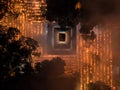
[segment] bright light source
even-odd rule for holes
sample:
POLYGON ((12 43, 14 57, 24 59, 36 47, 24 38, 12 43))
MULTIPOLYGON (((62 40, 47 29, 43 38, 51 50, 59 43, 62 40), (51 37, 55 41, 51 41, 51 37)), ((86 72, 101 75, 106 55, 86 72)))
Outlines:
POLYGON ((67 32, 61 31, 62 32, 58 32, 57 35, 57 43, 62 44, 66 44, 68 40, 68 36, 67 32))

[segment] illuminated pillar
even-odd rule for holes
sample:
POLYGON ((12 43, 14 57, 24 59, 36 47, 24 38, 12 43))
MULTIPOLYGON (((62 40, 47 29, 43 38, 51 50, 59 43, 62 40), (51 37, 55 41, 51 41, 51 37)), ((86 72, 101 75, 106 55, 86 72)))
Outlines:
POLYGON ((112 76, 112 57, 111 40, 111 34, 110 30, 107 29, 107 28, 100 26, 95 28, 96 29, 98 29, 96 38, 95 40, 90 42, 91 41, 87 40, 85 41, 82 36, 81 34, 80 37, 80 63, 81 61, 80 70, 81 77, 80 82, 81 82, 80 85, 81 87, 80 88, 84 90, 87 90, 87 87, 86 87, 88 83, 93 82, 93 83, 97 81, 99 81, 103 82, 112 87, 113 87, 112 84, 113 83, 112 76), (89 47, 86 47, 87 46, 89 47), (93 76, 90 76, 91 75, 93 76))

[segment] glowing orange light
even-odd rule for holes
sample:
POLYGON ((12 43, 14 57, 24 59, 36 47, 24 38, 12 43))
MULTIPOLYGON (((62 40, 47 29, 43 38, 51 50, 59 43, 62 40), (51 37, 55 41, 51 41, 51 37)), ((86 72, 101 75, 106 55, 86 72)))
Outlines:
POLYGON ((81 3, 79 2, 77 2, 75 6, 75 9, 80 9, 81 7, 81 3))

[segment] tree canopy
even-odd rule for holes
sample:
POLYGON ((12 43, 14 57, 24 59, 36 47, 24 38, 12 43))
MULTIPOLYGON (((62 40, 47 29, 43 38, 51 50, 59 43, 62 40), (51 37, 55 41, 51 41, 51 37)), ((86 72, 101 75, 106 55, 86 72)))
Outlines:
POLYGON ((16 28, 9 27, 9 28, 1 26, 0 27, 0 78, 6 78, 11 76, 15 76, 16 74, 20 74, 26 72, 25 70, 29 70, 25 68, 27 67, 25 66, 31 66, 32 58, 31 59, 32 52, 36 49, 38 45, 36 41, 30 38, 25 37, 21 35, 19 30, 16 28))
POLYGON ((65 69, 64 68, 65 64, 66 65, 64 60, 59 57, 55 57, 57 58, 53 58, 50 60, 45 60, 40 63, 41 62, 37 63, 36 63, 35 67, 35 71, 37 71, 40 75, 41 77, 47 79, 45 78, 50 78, 53 77, 51 78, 55 77, 54 78, 59 76, 63 74, 64 74, 65 69))

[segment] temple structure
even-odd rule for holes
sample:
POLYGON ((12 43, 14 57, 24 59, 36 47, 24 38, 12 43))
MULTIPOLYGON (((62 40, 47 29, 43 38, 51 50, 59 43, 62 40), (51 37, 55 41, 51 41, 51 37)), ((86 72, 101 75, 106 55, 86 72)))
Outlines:
MULTIPOLYGON (((40 5, 42 5, 46 6, 44 0, 29 0, 27 1, 26 2, 26 10, 27 10, 26 14, 19 16, 17 20, 12 20, 11 22, 7 21, 7 25, 14 27, 16 27, 21 30, 22 35, 33 38, 34 39, 39 43, 39 47, 38 49, 41 53, 41 57, 33 57, 34 60, 33 63, 40 62, 46 59, 50 60, 52 58, 57 57, 61 57, 66 62, 65 71, 66 69, 65 74, 72 74, 76 72, 80 72, 80 90, 87 90, 87 84, 91 82, 100 81, 104 82, 112 87, 113 90, 117 90, 116 89, 113 85, 114 83, 113 76, 113 59, 112 40, 112 32, 108 27, 99 25, 94 27, 92 31, 94 31, 96 36, 97 37, 93 40, 92 40, 88 38, 92 35, 91 34, 83 35, 85 34, 80 34, 79 31, 81 27, 80 23, 73 28, 72 26, 61 27, 55 22, 49 22, 47 21, 43 18, 41 18, 40 5)), ((120 73, 120 67, 119 69, 118 67, 119 71, 120 73)))

